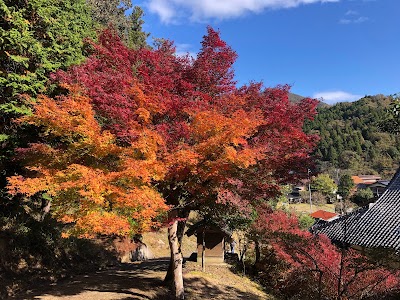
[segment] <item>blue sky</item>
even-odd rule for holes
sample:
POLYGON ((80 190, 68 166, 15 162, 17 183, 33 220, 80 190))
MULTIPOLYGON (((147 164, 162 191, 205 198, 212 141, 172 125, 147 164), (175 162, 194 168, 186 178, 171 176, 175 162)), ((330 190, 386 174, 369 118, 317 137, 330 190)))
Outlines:
POLYGON ((325 102, 333 104, 338 101, 354 101, 365 95, 400 93, 400 0, 142 0, 132 2, 145 10, 145 23, 144 30, 151 33, 152 37, 166 38, 174 41, 178 52, 197 53, 207 25, 220 30, 222 38, 238 53, 238 59, 234 67, 239 84, 244 84, 250 81, 262 81, 265 86, 274 86, 278 84, 291 84, 293 93, 318 98, 323 97, 325 102))

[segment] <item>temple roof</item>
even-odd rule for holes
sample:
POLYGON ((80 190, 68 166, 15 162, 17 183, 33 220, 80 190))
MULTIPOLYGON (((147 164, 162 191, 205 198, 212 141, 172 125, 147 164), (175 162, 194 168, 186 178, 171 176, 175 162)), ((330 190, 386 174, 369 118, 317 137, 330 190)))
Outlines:
POLYGON ((331 222, 323 224, 317 224, 311 228, 311 232, 319 234, 325 234, 333 241, 374 248, 380 247, 389 248, 400 250, 400 168, 391 181, 387 189, 379 199, 368 207, 361 208, 349 214, 342 216, 331 222))

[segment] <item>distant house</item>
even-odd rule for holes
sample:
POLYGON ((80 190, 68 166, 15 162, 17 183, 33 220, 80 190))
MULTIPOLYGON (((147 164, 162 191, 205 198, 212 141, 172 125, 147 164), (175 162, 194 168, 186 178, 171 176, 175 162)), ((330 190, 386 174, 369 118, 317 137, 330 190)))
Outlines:
POLYGON ((384 193, 388 186, 390 182, 391 181, 385 180, 381 180, 381 177, 377 175, 360 175, 356 176, 352 176, 352 178, 355 184, 357 191, 370 188, 374 195, 374 198, 377 199, 384 193))
POLYGON ((319 210, 309 215, 318 221, 319 220, 330 222, 338 218, 339 216, 338 214, 330 212, 323 210, 319 210))
POLYGON ((322 224, 317 224, 311 228, 312 232, 318 234, 326 234, 333 242, 342 243, 363 248, 386 248, 400 251, 400 168, 391 181, 387 189, 379 199, 374 203, 346 215, 342 216, 331 222, 322 224))
POLYGON ((306 186, 307 182, 305 181, 302 182, 302 181, 297 184, 292 186, 292 190, 287 196, 288 200, 290 203, 294 203, 303 202, 304 200, 301 196, 301 192, 307 190, 306 186))
POLYGON ((190 226, 186 233, 187 236, 190 236, 194 234, 197 238, 197 262, 201 262, 203 249, 203 240, 205 245, 205 260, 207 264, 211 264, 220 263, 224 262, 224 248, 225 240, 230 239, 232 233, 228 228, 223 228, 219 226, 213 222, 208 220, 203 220, 190 226))
POLYGON ((380 180, 367 186, 367 188, 369 188, 371 189, 373 193, 375 198, 379 198, 386 190, 390 182, 391 181, 385 180, 380 180))
POLYGON ((359 175, 357 176, 352 176, 353 182, 354 180, 355 185, 360 184, 372 184, 383 179, 378 175, 359 175))

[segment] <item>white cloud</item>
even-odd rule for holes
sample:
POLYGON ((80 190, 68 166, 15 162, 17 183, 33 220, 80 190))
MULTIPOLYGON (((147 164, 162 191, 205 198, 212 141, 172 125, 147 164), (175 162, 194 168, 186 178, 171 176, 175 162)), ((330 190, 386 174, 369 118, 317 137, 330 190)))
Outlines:
POLYGON ((345 14, 346 16, 353 15, 357 15, 360 14, 356 11, 352 10, 348 10, 345 14))
POLYGON ((319 92, 314 94, 312 98, 320 99, 324 102, 328 104, 334 104, 338 102, 350 102, 358 100, 363 97, 360 95, 352 94, 347 92, 341 91, 328 91, 324 92, 319 92))
POLYGON ((193 49, 192 48, 192 45, 190 44, 177 43, 175 46, 176 46, 176 50, 175 54, 178 56, 184 56, 188 54, 190 56, 194 58, 197 56, 195 52, 189 50, 193 49))
POLYGON ((161 21, 166 23, 171 22, 173 17, 175 16, 176 12, 173 6, 172 6, 165 0, 150 0, 148 4, 149 10, 154 13, 158 14, 161 20, 161 21))
POLYGON ((148 0, 147 5, 150 11, 158 15, 163 23, 173 23, 182 17, 188 17, 193 21, 197 21, 199 22, 210 19, 227 19, 241 16, 247 13, 257 13, 262 11, 265 9, 272 9, 291 8, 306 4, 321 3, 338 2, 341 0, 148 0))
POLYGON ((363 23, 369 20, 369 18, 367 17, 361 16, 357 18, 348 18, 340 19, 339 22, 341 24, 358 24, 363 23))
POLYGON ((368 19, 370 18, 360 15, 361 14, 357 11, 353 10, 348 10, 344 15, 344 17, 343 18, 339 20, 339 24, 358 24, 363 23, 370 20, 368 19))

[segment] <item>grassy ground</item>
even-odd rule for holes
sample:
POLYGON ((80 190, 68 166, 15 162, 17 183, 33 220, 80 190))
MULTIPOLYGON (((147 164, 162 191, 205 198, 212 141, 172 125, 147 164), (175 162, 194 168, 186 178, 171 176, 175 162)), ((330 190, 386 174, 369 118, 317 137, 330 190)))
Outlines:
MULTIPOLYGON (((156 232, 149 232, 143 234, 143 241, 148 247, 151 251, 155 259, 156 258, 169 257, 170 253, 167 235, 167 228, 163 228, 156 232)), ((184 257, 189 257, 192 252, 197 252, 197 244, 195 235, 188 237, 184 235, 182 243, 182 250, 184 257)))
MULTIPOLYGON (((281 205, 289 209, 293 209, 296 212, 301 213, 305 213, 309 214, 310 212, 310 204, 308 203, 299 203, 295 204, 291 204, 281 205)), ((312 205, 312 212, 314 212, 318 210, 323 210, 331 212, 335 212, 334 204, 324 204, 322 205, 312 205)))

